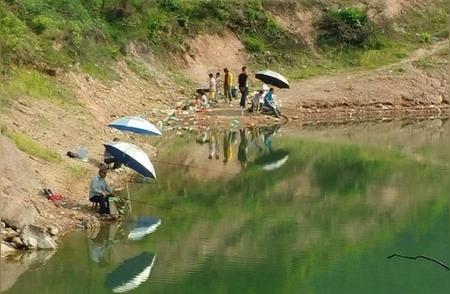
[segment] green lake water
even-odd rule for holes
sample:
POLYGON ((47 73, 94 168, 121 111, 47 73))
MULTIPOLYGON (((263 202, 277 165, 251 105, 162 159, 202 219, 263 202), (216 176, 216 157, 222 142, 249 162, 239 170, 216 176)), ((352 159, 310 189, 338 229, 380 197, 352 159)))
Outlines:
MULTIPOLYGON (((265 128, 165 135, 162 139, 151 139, 161 152, 154 162, 158 178, 157 182, 137 184, 130 187, 133 209, 128 221, 103 227, 98 233, 76 232, 67 236, 52 256, 34 264, 3 288, 5 293, 300 293, 450 293, 450 272, 438 264, 424 259, 386 258, 394 253, 411 256, 424 255, 448 265, 450 261, 450 220, 449 211, 450 177, 450 122, 438 120, 424 120, 295 128, 270 126, 265 128), (138 220, 154 221, 157 217, 161 223, 137 241, 134 226, 138 220)), ((2 276, 10 274, 3 265, 2 276)))

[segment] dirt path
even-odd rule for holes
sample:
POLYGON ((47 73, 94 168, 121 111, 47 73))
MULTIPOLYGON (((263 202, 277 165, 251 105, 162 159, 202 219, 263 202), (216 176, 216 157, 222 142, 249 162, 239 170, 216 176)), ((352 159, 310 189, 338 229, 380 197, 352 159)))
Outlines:
POLYGON ((374 70, 352 73, 341 73, 313 78, 294 83, 291 89, 286 91, 282 90, 278 91, 279 96, 286 113, 291 117, 305 119, 318 119, 342 117, 388 116, 429 115, 440 115, 448 111, 448 91, 447 54, 442 52, 448 47, 448 40, 435 43, 425 48, 421 48, 413 52, 406 58, 398 62, 374 70), (422 67, 416 63, 426 58, 432 58, 432 64, 426 64, 422 67))

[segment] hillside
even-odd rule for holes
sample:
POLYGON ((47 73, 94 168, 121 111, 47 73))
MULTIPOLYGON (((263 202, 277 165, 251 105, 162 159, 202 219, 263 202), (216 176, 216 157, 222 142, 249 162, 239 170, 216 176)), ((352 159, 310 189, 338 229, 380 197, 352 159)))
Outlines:
MULTIPOLYGON (((237 106, 220 105, 209 113, 188 113, 174 110, 194 95, 196 87, 204 84, 208 73, 228 67, 236 73, 244 63, 253 71, 269 67, 290 77, 292 89, 278 94, 288 116, 299 121, 376 117, 446 115, 448 111, 448 0, 317 1, 313 0, 283 1, 253 1, 113 0, 0 0, 1 83, 0 88, 1 139, 0 144, 3 159, 0 165, 1 180, 0 203, 7 203, 13 219, 21 216, 15 212, 21 211, 26 222, 58 227, 62 232, 74 228, 91 213, 86 195, 88 178, 95 173, 95 160, 101 160, 102 144, 116 137, 134 141, 152 156, 158 154, 147 139, 119 134, 105 127, 108 122, 119 116, 141 114, 153 122, 163 121, 174 111, 180 122, 176 129, 200 128, 208 126, 227 126, 231 119, 238 118, 241 126, 275 122, 269 117, 241 117, 237 106), (57 208, 38 193, 45 186, 68 197, 68 205, 57 208), (92 165, 65 157, 66 151, 76 151, 81 146, 87 147, 92 165), (342 38, 336 39, 325 28, 335 29, 339 25, 342 38)), ((120 187, 125 175, 111 175, 115 186, 120 187)), ((261 85, 252 78, 250 88, 255 89, 261 85)), ((163 131, 173 128, 167 122, 163 131)))

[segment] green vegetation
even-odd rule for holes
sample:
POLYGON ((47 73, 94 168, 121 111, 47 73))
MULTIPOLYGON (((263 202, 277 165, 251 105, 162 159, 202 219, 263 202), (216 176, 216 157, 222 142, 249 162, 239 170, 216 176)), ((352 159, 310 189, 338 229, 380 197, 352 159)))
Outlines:
POLYGON ((363 46, 364 44, 374 32, 374 26, 365 12, 359 9, 348 7, 350 8, 338 9, 332 9, 325 13, 319 21, 318 28, 319 28, 318 39, 319 44, 344 45, 363 46))
POLYGON ((14 100, 25 96, 36 99, 44 100, 56 105, 65 107, 77 105, 77 102, 74 95, 68 90, 54 80, 34 70, 30 70, 22 68, 10 72, 8 80, 3 81, 0 87, 0 95, 2 99, 10 100, 14 100))
MULTIPOLYGON (((348 68, 371 68, 398 60, 419 44, 431 42, 435 38, 448 36, 448 0, 435 1, 424 9, 407 11, 396 21, 402 30, 394 30, 388 22, 375 25, 364 11, 353 7, 356 1, 342 1, 339 8, 324 5, 322 1, 305 0, 277 5, 291 5, 293 9, 304 7, 314 7, 327 8, 317 23, 318 35, 315 51, 320 55, 314 54, 302 40, 283 29, 273 18, 268 7, 276 4, 263 0, 198 0, 156 0, 152 1, 138 0, 85 0, 81 1, 65 0, 0 0, 0 28, 2 52, 1 60, 10 68, 44 63, 50 66, 68 68, 78 64, 82 71, 102 80, 118 79, 118 75, 110 68, 114 61, 125 57, 127 45, 131 42, 140 42, 161 60, 169 60, 173 54, 185 53, 185 43, 187 39, 202 33, 220 33, 230 29, 240 38, 251 56, 251 65, 256 68, 269 67, 280 70, 292 78, 296 79, 348 68)), ((152 80, 152 74, 137 62, 127 58, 127 65, 143 79, 152 80)))
POLYGON ((59 154, 47 148, 42 146, 37 142, 33 139, 27 135, 21 133, 10 131, 5 127, 1 127, 2 134, 10 138, 20 150, 26 153, 44 160, 51 162, 58 162, 62 159, 59 154))
POLYGON ((126 61, 128 68, 132 70, 136 75, 145 80, 150 81, 154 80, 155 76, 146 66, 146 65, 133 59, 127 57, 126 61))

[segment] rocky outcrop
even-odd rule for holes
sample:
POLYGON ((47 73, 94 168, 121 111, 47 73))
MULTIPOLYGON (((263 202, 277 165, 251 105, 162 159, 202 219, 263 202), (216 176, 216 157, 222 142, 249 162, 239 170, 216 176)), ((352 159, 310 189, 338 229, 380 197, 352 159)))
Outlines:
POLYGON ((5 222, 11 227, 18 229, 30 224, 34 223, 37 217, 38 217, 38 213, 33 205, 27 204, 23 202, 16 202, 12 199, 6 197, 2 199, 6 201, 0 201, 2 209, 1 210, 1 219, 5 222))
POLYGON ((2 229, 1 233, 2 237, 2 256, 6 256, 9 255, 17 249, 35 249, 52 250, 56 249, 57 245, 55 240, 59 232, 58 228, 50 228, 44 229, 34 225, 26 225, 21 229, 16 229, 9 227, 2 221, 2 229))
POLYGON ((56 249, 57 245, 56 243, 50 235, 50 234, 41 228, 33 225, 26 225, 22 230, 20 234, 20 239, 25 247, 28 249, 37 249, 52 250, 56 249))

